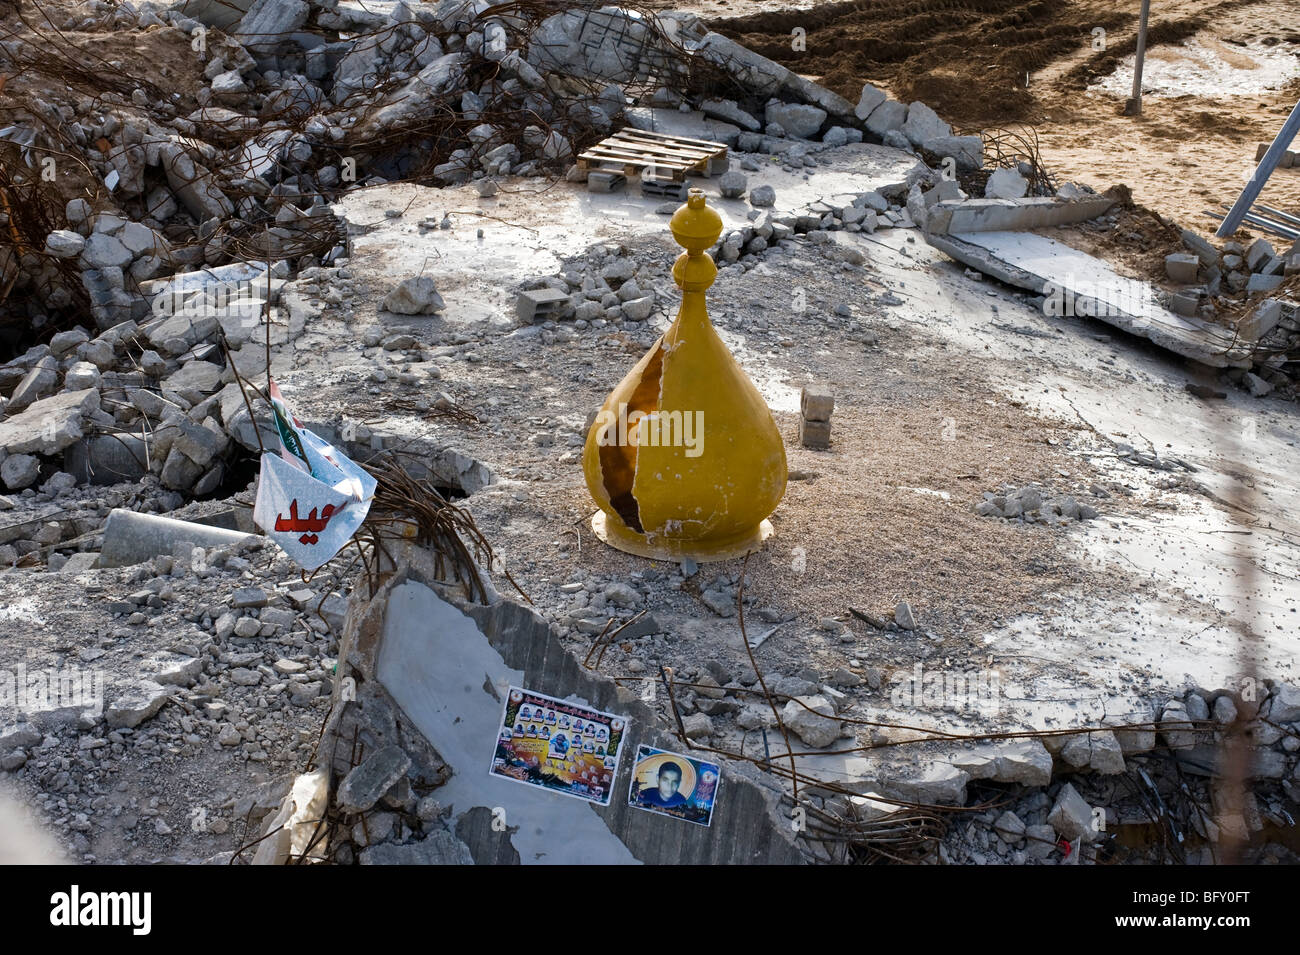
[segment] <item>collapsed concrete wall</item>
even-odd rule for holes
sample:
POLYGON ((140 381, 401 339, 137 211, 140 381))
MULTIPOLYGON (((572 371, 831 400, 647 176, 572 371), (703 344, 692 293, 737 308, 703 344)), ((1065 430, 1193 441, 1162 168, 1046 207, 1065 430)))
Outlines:
MULTIPOLYGON (((382 711, 390 699, 406 728, 405 739, 430 752, 405 761, 416 777, 434 760, 446 768, 432 792, 446 823, 405 844, 414 847, 432 838, 444 847, 451 832, 476 863, 571 864, 794 864, 806 861, 780 805, 781 786, 750 765, 719 761, 714 755, 698 754, 722 765, 720 796, 709 827, 695 825, 628 807, 630 756, 621 754, 610 805, 604 807, 526 787, 488 774, 507 691, 514 685, 626 716, 630 726, 623 745, 633 754, 639 744, 680 752, 687 746, 661 729, 655 711, 612 681, 583 669, 537 613, 495 593, 489 606, 471 605, 460 591, 440 583, 431 553, 410 545, 399 552, 394 573, 372 599, 355 596, 341 649, 335 720, 327 730, 327 744, 336 752, 364 734, 356 722, 356 709, 382 711), (356 687, 355 699, 345 699, 349 684, 356 687)), ((361 854, 362 861, 453 861, 455 853, 394 854, 394 849, 368 845, 361 854)), ((354 768, 336 760, 335 767, 346 788, 354 768)), ((359 811, 355 800, 339 808, 359 811)))

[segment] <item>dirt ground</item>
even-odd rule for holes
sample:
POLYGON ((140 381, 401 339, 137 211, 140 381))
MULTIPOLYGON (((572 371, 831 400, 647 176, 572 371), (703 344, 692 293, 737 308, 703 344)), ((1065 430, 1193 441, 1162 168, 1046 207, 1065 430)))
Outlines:
MULTIPOLYGON (((1027 123, 1035 128, 1042 160, 1059 179, 1084 181, 1102 190, 1119 182, 1131 187, 1136 202, 1208 235, 1216 226, 1204 212, 1232 202, 1254 168, 1256 144, 1271 141, 1300 96, 1293 58, 1300 50, 1300 11, 1288 0, 1187 0, 1153 7, 1141 118, 1121 115, 1130 84, 1139 5, 1133 0, 982 0, 955 4, 942 0, 883 0, 871 3, 818 4, 804 9, 768 3, 744 4, 745 16, 736 0, 702 0, 684 5, 706 17, 713 28, 856 101, 863 82, 872 82, 902 101, 923 100, 956 126, 971 130, 1027 123), (791 49, 796 29, 806 30, 805 50, 791 49), (1094 49, 1097 27, 1105 31, 1105 50, 1094 49)), ((1261 202, 1293 212, 1300 208, 1300 169, 1277 171, 1262 193, 1261 202)))

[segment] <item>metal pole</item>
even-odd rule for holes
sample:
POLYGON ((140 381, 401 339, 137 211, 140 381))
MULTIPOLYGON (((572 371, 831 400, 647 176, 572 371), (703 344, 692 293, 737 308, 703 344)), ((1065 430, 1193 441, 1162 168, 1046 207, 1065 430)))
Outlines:
POLYGON ((1300 130, 1300 102, 1298 102, 1270 147, 1259 162, 1255 171, 1217 231, 1216 236, 1222 238, 1232 235, 1239 227, 1289 145, 1300 130))
POLYGON ((1142 115, 1141 91, 1148 27, 1150 0, 1142 0, 1136 54, 1132 94, 1125 106, 1125 115, 1142 115))

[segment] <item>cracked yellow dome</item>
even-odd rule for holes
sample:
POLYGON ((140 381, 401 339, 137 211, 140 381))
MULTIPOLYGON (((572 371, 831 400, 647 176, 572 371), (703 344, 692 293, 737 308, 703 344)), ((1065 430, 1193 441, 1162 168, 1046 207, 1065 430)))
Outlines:
POLYGON ((674 323, 608 395, 587 436, 582 460, 587 485, 600 510, 592 519, 592 528, 602 540, 623 551, 647 557, 676 560, 688 557, 701 561, 733 558, 759 547, 772 528, 767 519, 785 494, 787 470, 783 441, 765 401, 711 326, 705 303, 705 292, 716 279, 717 268, 706 251, 722 232, 722 220, 696 188, 669 222, 675 241, 687 250, 674 263, 673 276, 684 297, 674 323))

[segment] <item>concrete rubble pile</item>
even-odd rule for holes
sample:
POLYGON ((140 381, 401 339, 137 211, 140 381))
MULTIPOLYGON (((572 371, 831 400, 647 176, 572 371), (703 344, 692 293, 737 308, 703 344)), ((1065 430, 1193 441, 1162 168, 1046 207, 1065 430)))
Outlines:
MULTIPOLYGON (((258 2, 233 23, 231 4, 90 4, 100 14, 63 24, 68 30, 147 32, 151 45, 192 58, 193 103, 177 92, 167 95, 142 77, 130 96, 111 91, 96 101, 50 79, 49 88, 24 90, 2 134, 12 146, 70 148, 96 179, 61 197, 48 190, 60 226, 30 240, 17 289, 33 291, 28 317, 37 327, 74 307, 88 306, 99 330, 146 317, 149 308, 141 284, 162 275, 241 260, 290 259, 296 269, 330 262, 347 254, 328 202, 347 188, 418 175, 445 184, 563 170, 579 150, 622 124, 652 122, 657 108, 696 109, 719 120, 709 128, 720 139, 742 150, 780 154, 789 165, 814 165, 817 148, 865 140, 956 153, 965 165, 979 166, 979 137, 958 137, 922 103, 908 106, 868 95, 856 106, 707 30, 691 15, 664 13, 651 23, 617 8, 579 8, 539 18, 521 8, 485 17, 486 0, 445 0, 438 4, 310 4, 258 2), (740 99, 721 99, 690 88, 706 70, 740 99), (60 285, 54 271, 72 262, 82 275, 81 287, 60 285)), ((7 41, 0 60, 17 69, 35 63, 40 37, 7 41)), ((1 264, 6 282, 20 270, 16 256, 7 252, 1 264)))
MULTIPOLYGON (((629 716, 631 739, 662 748, 681 745, 658 727, 653 710, 607 678, 581 671, 543 618, 489 589, 486 606, 470 600, 465 588, 448 586, 431 553, 416 547, 396 548, 386 581, 374 592, 354 591, 344 628, 332 715, 324 733, 323 751, 335 754, 323 769, 329 780, 329 838, 321 842, 321 855, 336 862, 370 864, 603 863, 795 863, 808 860, 780 811, 780 787, 744 762, 724 766, 729 811, 714 818, 710 829, 688 825, 666 832, 616 798, 602 809, 569 799, 530 798, 521 788, 482 773, 482 741, 496 736, 503 695, 511 685, 566 685, 571 695, 629 716), (472 672, 474 686, 463 685, 472 672)), ((293 797, 286 796, 280 815, 288 811, 293 797)), ((277 823, 274 818, 263 825, 268 834, 277 823)))
POLYGON ((1269 295, 1300 273, 1300 239, 1278 249, 1264 237, 1245 245, 1231 240, 1218 247, 1189 228, 1181 231, 1181 240, 1188 252, 1167 254, 1164 267, 1170 281, 1182 287, 1171 295, 1170 308, 1178 314, 1213 319, 1221 312, 1239 338, 1252 344, 1259 356, 1252 369, 1233 369, 1227 377, 1255 397, 1263 397, 1278 389, 1294 397, 1298 383, 1289 357, 1300 350, 1300 287, 1293 282, 1276 297, 1269 295))
MULTIPOLYGON (((344 629, 334 713, 326 732, 336 754, 329 772, 331 839, 317 851, 338 862, 515 863, 532 852, 556 862, 580 839, 584 860, 669 862, 702 847, 638 830, 635 816, 611 807, 600 822, 586 812, 526 816, 480 773, 481 738, 500 720, 500 693, 518 682, 547 684, 574 667, 544 620, 494 593, 482 607, 435 575, 428 553, 409 547, 397 556, 392 574, 375 595, 354 593, 344 629), (448 668, 439 649, 454 642, 465 662, 448 668), (460 669, 485 676, 482 687, 468 687, 460 669), (504 812, 507 826, 493 825, 493 815, 504 812), (420 663, 432 655, 444 660, 441 666, 420 663)), ((1287 807, 1300 793, 1300 688, 1266 681, 1254 689, 1193 689, 1141 713, 1114 713, 1095 731, 962 745, 925 744, 902 770, 852 782, 859 795, 830 791, 806 779, 802 802, 839 819, 883 819, 900 808, 892 799, 963 806, 970 786, 982 780, 1003 788, 1006 805, 988 813, 961 814, 937 850, 946 863, 1089 864, 1104 861, 1125 827, 1167 826, 1192 836, 1183 862, 1212 864, 1226 840, 1294 824, 1287 807), (1242 802, 1227 783, 1224 744, 1229 732, 1241 731, 1252 792, 1242 802), (1148 791, 1136 794, 1113 785, 1119 774, 1142 780, 1148 791), (1154 815, 1157 798, 1168 808, 1154 815)), ((871 717, 845 695, 860 678, 846 670, 824 675, 809 669, 797 675, 766 674, 787 731, 811 750, 829 749, 849 736, 842 719, 871 717)), ((706 851, 755 862, 763 852, 785 861, 842 862, 843 845, 809 835, 770 842, 774 833, 787 834, 774 792, 743 763, 724 762, 732 799, 759 799, 734 839, 706 841, 706 851)), ((680 675, 692 685, 676 694, 687 740, 716 747, 727 723, 777 733, 771 709, 745 700, 756 682, 711 664, 680 675)), ((595 674, 564 678, 574 692, 652 723, 652 712, 595 674)), ((613 613, 639 602, 611 587, 613 613)), ((1285 849, 1265 848, 1275 861, 1288 861, 1285 849)), ((667 736, 655 744, 680 747, 682 742, 667 736)), ((262 825, 267 834, 277 825, 278 816, 262 825)))
MULTIPOLYGON (((549 15, 525 34, 520 17, 480 17, 487 3, 446 0, 440 4, 326 5, 256 3, 235 22, 228 4, 118 5, 64 28, 163 32, 193 46, 199 108, 182 115, 176 103, 108 94, 98 106, 53 89, 32 100, 33 110, 58 118, 63 139, 78 144, 103 183, 63 203, 64 224, 43 237, 43 252, 25 252, 12 301, 25 303, 30 327, 38 331, 87 298, 77 323, 0 366, 0 475, 9 491, 25 491, 53 478, 106 485, 153 475, 162 488, 205 497, 224 487, 233 461, 260 444, 238 377, 265 375, 267 346, 279 357, 326 308, 350 309, 346 238, 327 200, 353 185, 342 160, 357 164, 357 184, 376 184, 401 171, 367 144, 383 140, 380 133, 451 104, 466 123, 504 113, 509 103, 554 126, 517 131, 482 121, 430 172, 436 183, 479 182, 570 167, 574 144, 556 132, 566 120, 555 107, 594 89, 575 128, 599 135, 623 121, 645 127, 709 116, 710 133, 742 151, 741 168, 724 175, 724 187, 747 192, 744 171, 759 168, 749 152, 773 155, 786 171, 819 169, 836 146, 888 138, 904 148, 958 153, 964 166, 979 165, 979 137, 958 137, 923 104, 900 105, 869 86, 856 106, 707 30, 692 16, 664 13, 652 27, 618 8, 580 9, 549 15), (729 78, 740 99, 724 100, 673 87, 693 58, 729 78), (55 261, 76 264, 84 288, 23 296, 24 284, 55 261), (638 55, 612 59, 600 39, 629 33, 637 42, 638 55), (508 77, 470 88, 470 63, 483 60, 508 77)), ((723 234, 713 252, 718 262, 750 268, 767 247, 802 235, 850 267, 863 264, 862 253, 829 242, 830 231, 869 232, 914 224, 904 206, 908 188, 939 181, 927 173, 894 188, 780 213, 771 186, 754 188, 748 225, 723 234)), ((567 296, 547 317, 646 322, 657 294, 623 274, 629 263, 620 257, 599 267, 531 282, 567 296)), ((383 305, 396 314, 422 314, 442 307, 428 279, 418 302, 395 291, 383 305)), ((31 52, 14 40, 2 55, 20 63, 31 52)), ((3 249, 6 279, 21 265, 3 249)), ((366 346, 398 347, 391 335, 366 346)), ((421 153, 418 137, 404 151, 421 153)))
MULTIPOLYGON (((232 21, 229 4, 89 5, 98 14, 67 29, 148 33, 191 51, 202 81, 193 110, 148 93, 104 95, 98 104, 54 85, 27 102, 58 131, 38 144, 72 143, 99 180, 69 195, 41 186, 59 221, 26 248, 0 248, 5 280, 40 340, 0 366, 0 482, 0 563, 76 580, 110 621, 80 662, 128 659, 131 641, 144 632, 166 634, 155 657, 113 673, 105 712, 24 709, 0 731, 0 764, 6 772, 41 782, 40 808, 65 829, 72 853, 93 862, 86 833, 122 829, 126 846, 142 851, 173 833, 161 817, 177 805, 170 795, 117 801, 106 782, 121 767, 218 752, 273 773, 254 793, 206 792, 208 833, 221 834, 238 821, 283 827, 256 861, 275 861, 304 850, 303 813, 319 808, 322 781, 289 772, 315 736, 310 723, 340 686, 332 658, 350 582, 326 573, 304 588, 288 558, 263 545, 243 508, 221 498, 250 499, 251 454, 274 440, 264 403, 240 384, 293 364, 296 344, 323 316, 364 321, 347 347, 404 359, 403 386, 437 379, 436 352, 455 353, 465 339, 450 331, 434 354, 392 323, 382 330, 357 312, 346 235, 328 201, 355 184, 378 184, 403 170, 356 147, 449 100, 467 123, 519 102, 539 118, 597 82, 601 91, 577 126, 599 136, 624 120, 654 125, 668 119, 729 116, 738 147, 769 152, 790 173, 821 169, 828 149, 876 138, 844 101, 678 16, 659 24, 681 47, 755 86, 732 101, 691 97, 658 82, 633 95, 652 64, 656 78, 683 53, 628 69, 601 61, 585 30, 629 25, 622 11, 555 15, 536 31, 534 43, 499 58, 493 29, 477 17, 487 4, 391 5, 379 17, 356 5, 257 4, 232 21), (467 64, 476 57, 502 65, 504 80, 469 87, 467 64), (53 281, 69 267, 80 277, 80 288, 53 281), (356 159, 357 181, 345 175, 344 159, 356 159)), ((768 246, 806 236, 847 269, 862 266, 862 254, 829 241, 829 232, 908 227, 905 181, 896 187, 790 213, 778 212, 772 188, 753 189, 752 203, 768 208, 719 240, 718 262, 751 269, 768 246)), ((441 185, 473 180, 486 197, 497 179, 569 169, 575 146, 551 129, 506 130, 478 123, 430 174, 441 185)), ((609 319, 644 327, 668 277, 661 260, 644 273, 623 249, 579 264, 562 281, 580 329, 609 319)), ((385 791, 382 806, 408 814, 364 825, 354 854, 444 825, 436 803, 385 791)), ((448 484, 469 494, 494 480, 483 466, 440 445, 413 449, 448 484)), ((363 424, 308 419, 308 425, 355 457, 396 443, 398 436, 363 424)), ((432 281, 400 278, 380 307, 391 316, 435 314, 445 306, 432 281)), ((0 56, 21 64, 33 51, 7 42, 0 56)), ((438 760, 413 761, 437 784, 438 760)), ((421 153, 419 137, 400 143, 405 152, 421 153)), ((738 176, 757 167, 745 153, 738 176)), ((445 218, 421 229, 448 229, 445 218)))
MULTIPOLYGON (((1196 688, 1163 704, 1148 725, 1125 716, 1124 720, 1135 728, 1042 738, 1052 776, 1012 790, 1010 805, 960 819, 940 850, 945 861, 960 864, 1088 864, 1105 860, 1113 842, 1132 832, 1149 845, 1165 838, 1178 849, 1166 861, 1206 865, 1220 862, 1226 841, 1248 841, 1268 829, 1285 830, 1295 825, 1291 809, 1300 793, 1300 737, 1296 733, 1300 710, 1300 689, 1280 683, 1254 691, 1196 688), (1251 785, 1242 797, 1231 785, 1225 745, 1229 732, 1242 732, 1245 774, 1251 785), (1137 792, 1115 788, 1113 778, 1125 774, 1141 783, 1137 792)), ((1258 862, 1287 864, 1293 857, 1278 844, 1266 846, 1258 862)))
POLYGON ((1093 269, 1097 260, 1039 235, 1032 256, 1038 263, 1055 254, 1057 270, 1027 271, 1019 258, 1000 258, 998 251, 1021 241, 1010 235, 1091 221, 1098 230, 1119 229, 1120 213, 1110 193, 1098 195, 1086 186, 1068 182, 1051 197, 1026 196, 1026 179, 1013 169, 1001 167, 990 176, 984 199, 967 196, 954 181, 944 181, 928 191, 918 188, 909 195, 908 208, 929 243, 963 263, 1006 282, 1038 292, 1101 303, 1077 315, 1093 315, 1210 366, 1224 367, 1228 380, 1259 398, 1281 387, 1283 396, 1295 396, 1298 382, 1290 369, 1292 356, 1300 349, 1300 298, 1290 277, 1300 273, 1300 240, 1280 252, 1267 239, 1257 238, 1247 247, 1229 241, 1220 249, 1198 234, 1160 218, 1161 223, 1177 235, 1186 251, 1167 254, 1163 268, 1171 290, 1113 273, 1108 280, 1110 301, 1075 273, 1093 269), (1178 334, 1161 335, 1157 317, 1166 311, 1195 341, 1178 334), (975 233, 990 233, 983 248, 975 233))
MULTIPOLYGON (((569 583, 555 625, 497 593, 479 607, 434 573, 419 548, 408 549, 377 593, 327 570, 306 585, 289 560, 257 536, 246 509, 256 451, 277 441, 263 400, 245 384, 298 367, 301 342, 328 319, 351 333, 335 346, 372 364, 349 385, 398 384, 417 412, 456 410, 437 361, 469 351, 463 330, 415 326, 449 308, 433 278, 405 274, 368 302, 352 268, 353 240, 368 228, 341 207, 350 190, 410 179, 492 195, 512 177, 565 175, 597 192, 615 185, 574 162, 581 150, 624 125, 723 142, 736 155, 717 181, 722 197, 747 204, 710 252, 721 270, 743 274, 794 248, 813 248, 833 275, 861 273, 867 256, 840 236, 917 228, 927 237, 1075 223, 1107 216, 1113 201, 1072 183, 1053 195, 1031 195, 1029 169, 994 169, 981 196, 968 196, 949 170, 968 178, 985 164, 981 137, 959 134, 922 102, 898 103, 868 84, 855 104, 718 35, 685 13, 646 17, 613 7, 538 10, 473 0, 365 4, 343 0, 207 0, 111 5, 94 0, 68 31, 146 33, 193 54, 194 103, 138 89, 98 100, 56 88, 29 97, 37 144, 75 147, 97 180, 57 199, 61 220, 29 247, 0 246, 0 278, 41 340, 0 366, 0 506, 0 564, 70 576, 107 603, 111 618, 81 662, 130 653, 141 633, 166 634, 103 713, 30 711, 0 730, 0 769, 49 785, 42 809, 80 834, 111 812, 142 845, 165 828, 157 801, 108 806, 110 780, 119 762, 226 752, 267 769, 256 791, 213 794, 210 824, 223 833, 238 820, 269 836, 248 861, 503 863, 577 842, 607 861, 837 861, 833 847, 794 838, 774 780, 741 761, 725 768, 736 813, 709 842, 689 831, 664 841, 617 803, 605 817, 561 805, 547 831, 512 820, 507 834, 494 825, 478 740, 427 701, 453 692, 403 655, 427 649, 393 621, 416 609, 438 614, 481 670, 448 676, 486 713, 513 680, 550 681, 597 704, 621 707, 653 746, 682 747, 626 689, 577 667, 557 638, 631 621, 659 581, 675 587, 698 573, 693 561, 620 580, 569 583), (888 152, 899 173, 886 185, 795 201, 756 175, 776 169, 796 185, 870 151, 888 152), (327 745, 316 750, 317 729, 328 710, 327 745), (329 818, 330 839, 315 840, 320 818, 329 818), (309 752, 330 753, 301 771, 309 752), (59 284, 70 267, 81 285, 59 284)), ((1237 714, 1248 720, 1259 800, 1236 810, 1247 830, 1282 817, 1280 793, 1295 801, 1300 711, 1294 687, 1271 685, 1254 709, 1238 695, 1198 690, 1148 715, 1153 725, 946 755, 940 769, 873 780, 871 793, 814 795, 821 810, 886 814, 873 796, 960 804, 973 780, 1025 786, 1008 810, 978 820, 944 847, 954 861, 1059 861, 1058 841, 1091 840, 1090 774, 1112 775, 1164 748, 1213 792, 1213 746, 1237 714)), ((648 345, 674 293, 663 249, 606 245, 567 259, 554 274, 513 274, 518 335, 552 343, 616 325, 627 341, 648 345)), ((305 424, 355 458, 401 445, 419 475, 469 495, 495 482, 493 471, 442 443, 304 409, 305 424)), ((768 675, 785 723, 801 744, 818 750, 852 737, 854 672, 811 668, 768 675)), ((772 731, 772 711, 753 702, 756 676, 715 661, 677 675, 693 685, 678 700, 686 738, 705 743, 733 731, 772 731)), ((1197 261, 1170 256, 1170 278, 1218 292, 1267 292, 1296 271, 1295 251, 1203 247, 1184 236, 1197 261)), ((1035 485, 986 491, 977 514, 1056 526, 1098 517, 1092 506, 1035 485)), ((1241 332, 1281 353, 1300 344, 1295 304, 1260 305, 1241 332)), ((736 615, 738 572, 695 581, 714 624, 736 615)), ((1227 372, 1259 396, 1287 381, 1278 359, 1227 372)), ((875 339, 844 303, 825 320, 868 347, 875 339)), ((929 640, 904 601, 881 629, 929 640)), ((765 328, 770 319, 717 307, 719 328, 765 328)), ((665 629, 649 614, 622 632, 622 640, 654 641, 665 629)), ((29 61, 32 51, 16 40, 0 46, 0 68, 29 61)), ((757 607, 753 618, 769 635, 796 616, 757 607)), ((902 305, 892 291, 860 290, 858 304, 902 305)), ((449 213, 419 222, 420 235, 456 228, 449 213)), ((22 115, 0 132, 0 149, 15 147, 22 115)), ((576 464, 582 439, 572 433, 560 463, 576 464)), ((555 441, 549 429, 527 439, 538 447, 555 441)), ((1214 843, 1222 821, 1199 828, 1214 843)))
MULTIPOLYGON (((120 853, 157 854, 176 828, 175 811, 193 816, 193 832, 219 837, 275 810, 295 770, 312 751, 333 690, 334 653, 346 606, 346 584, 329 572, 304 585, 295 565, 258 536, 230 534, 234 542, 195 548, 192 538, 209 539, 214 525, 175 521, 183 529, 171 539, 155 537, 153 558, 127 566, 96 570, 76 556, 62 564, 51 560, 51 569, 77 583, 89 602, 103 609, 103 622, 94 628, 92 644, 72 657, 80 666, 105 668, 108 683, 102 709, 66 705, 67 700, 30 701, 19 707, 17 721, 0 724, 0 766, 14 781, 31 783, 36 803, 76 861, 97 861, 88 837, 107 834, 120 842, 120 853), (162 779, 147 792, 128 791, 124 774, 144 772, 159 777, 178 759, 195 768, 216 757, 259 769, 267 783, 244 790, 232 777, 190 778, 179 790, 162 779)), ((111 506, 174 505, 174 501, 152 499, 144 487, 135 500, 116 497, 112 488, 96 503, 101 513, 111 506)), ((176 513, 194 520, 219 522, 220 515, 192 506, 176 513)))

